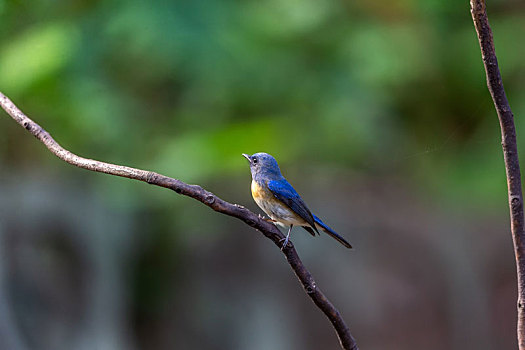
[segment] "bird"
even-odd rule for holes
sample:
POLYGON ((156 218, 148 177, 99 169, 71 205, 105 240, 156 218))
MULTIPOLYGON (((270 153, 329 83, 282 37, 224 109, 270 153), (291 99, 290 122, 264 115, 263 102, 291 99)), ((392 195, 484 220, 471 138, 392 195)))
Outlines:
POLYGON ((301 197, 281 173, 279 166, 275 158, 268 153, 260 152, 252 155, 242 154, 249 162, 252 177, 251 188, 252 197, 258 206, 270 217, 270 221, 284 227, 288 226, 288 231, 281 249, 287 246, 293 226, 301 226, 313 236, 319 233, 320 229, 335 239, 350 250, 353 246, 337 233, 311 212, 301 197))

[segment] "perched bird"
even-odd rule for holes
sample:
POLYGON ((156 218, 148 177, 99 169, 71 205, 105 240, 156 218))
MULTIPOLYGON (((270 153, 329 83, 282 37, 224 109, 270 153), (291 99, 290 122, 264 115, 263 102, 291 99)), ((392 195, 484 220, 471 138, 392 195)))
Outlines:
POLYGON ((252 176, 251 190, 253 198, 259 207, 270 217, 272 221, 284 227, 289 226, 288 232, 281 249, 285 247, 288 243, 291 230, 294 225, 301 226, 312 235, 319 234, 319 228, 348 248, 353 248, 346 240, 325 224, 316 216, 312 214, 300 196, 290 184, 283 176, 275 158, 266 153, 257 153, 252 155, 242 154, 250 163, 250 168, 252 176))

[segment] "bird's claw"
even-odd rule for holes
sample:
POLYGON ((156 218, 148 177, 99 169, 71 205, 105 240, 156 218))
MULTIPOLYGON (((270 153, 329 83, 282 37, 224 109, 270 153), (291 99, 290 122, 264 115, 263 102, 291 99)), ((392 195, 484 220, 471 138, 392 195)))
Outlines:
POLYGON ((269 222, 273 223, 277 222, 277 221, 270 218, 266 218, 266 217, 260 214, 258 214, 258 217, 263 220, 269 222))
POLYGON ((281 247, 281 251, 288 245, 289 241, 289 236, 282 238, 278 241, 280 242, 284 241, 283 245, 281 247))

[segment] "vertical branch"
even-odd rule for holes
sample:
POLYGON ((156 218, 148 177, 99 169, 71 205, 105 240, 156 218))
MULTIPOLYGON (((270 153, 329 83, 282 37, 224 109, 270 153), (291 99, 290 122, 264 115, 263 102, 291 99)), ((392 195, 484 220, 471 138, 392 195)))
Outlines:
POLYGON ((525 350, 525 242, 524 221, 523 202, 519 161, 518 157, 514 119, 510 106, 505 93, 495 51, 492 32, 490 28, 486 11, 485 0, 470 0, 472 16, 481 48, 483 62, 485 68, 488 87, 495 105, 500 124, 502 137, 502 144, 507 180, 512 234, 517 268, 518 296, 517 308, 518 316, 517 336, 520 350, 525 350))

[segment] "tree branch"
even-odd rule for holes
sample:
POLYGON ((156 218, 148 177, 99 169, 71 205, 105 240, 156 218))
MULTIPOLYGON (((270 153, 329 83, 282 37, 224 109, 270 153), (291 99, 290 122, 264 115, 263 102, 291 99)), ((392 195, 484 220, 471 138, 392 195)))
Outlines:
POLYGON ((525 243, 524 220, 522 189, 514 119, 510 106, 505 93, 495 51, 492 32, 489 24, 484 0, 470 0, 471 12, 480 45, 485 69, 488 88, 494 102, 500 124, 502 137, 502 143, 508 188, 508 193, 511 223, 511 229, 514 247, 517 270, 518 292, 518 300, 517 304, 518 318, 517 334, 519 349, 525 350, 525 243))
MULTIPOLYGON (((102 162, 77 156, 62 147, 39 125, 30 119, 21 111, 4 95, 0 91, 0 105, 15 121, 27 130, 47 147, 54 155, 68 163, 84 169, 141 181, 173 190, 177 193, 194 198, 216 211, 240 219, 248 225, 256 229, 270 239, 280 248, 282 244, 283 234, 272 224, 262 219, 257 215, 242 206, 227 202, 199 186, 187 184, 179 180, 162 175, 154 172, 102 162)), ((317 286, 312 276, 300 259, 291 241, 282 251, 307 294, 317 306, 327 317, 332 324, 338 336, 342 348, 348 350, 359 350, 357 345, 340 313, 317 286)))

